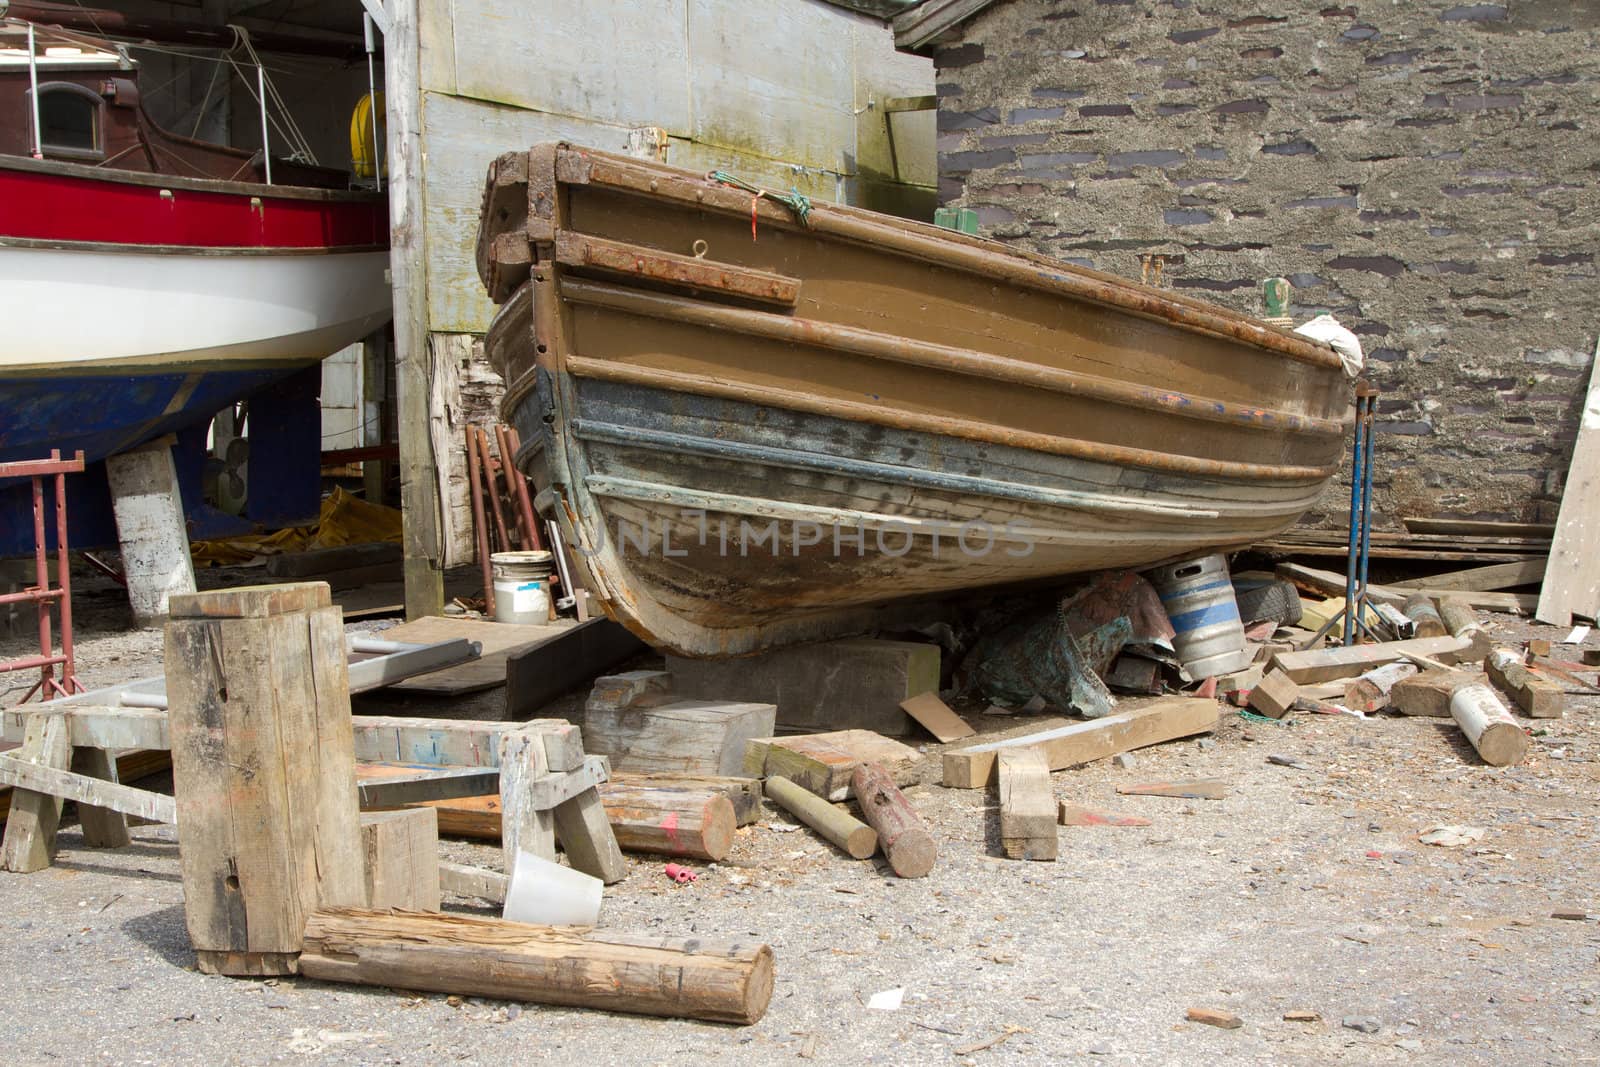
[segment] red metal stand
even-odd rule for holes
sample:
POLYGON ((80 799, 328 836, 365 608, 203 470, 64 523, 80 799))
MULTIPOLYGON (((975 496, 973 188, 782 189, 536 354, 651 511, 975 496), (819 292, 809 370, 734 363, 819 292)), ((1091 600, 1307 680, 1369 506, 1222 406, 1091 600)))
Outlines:
POLYGON ((49 460, 0 463, 0 478, 31 477, 35 543, 36 584, 20 592, 0 594, 0 604, 31 602, 37 606, 40 655, 0 663, 0 672, 39 668, 41 679, 22 699, 23 704, 38 694, 47 700, 85 690, 75 677, 71 606, 65 475, 84 470, 84 453, 79 450, 72 460, 62 460, 59 450, 52 450, 49 460), (46 537, 43 478, 54 476, 57 560, 57 586, 50 587, 46 537), (55 654, 51 631, 50 603, 55 601, 61 634, 62 654, 55 654), (62 666, 59 680, 54 672, 57 665, 62 666))

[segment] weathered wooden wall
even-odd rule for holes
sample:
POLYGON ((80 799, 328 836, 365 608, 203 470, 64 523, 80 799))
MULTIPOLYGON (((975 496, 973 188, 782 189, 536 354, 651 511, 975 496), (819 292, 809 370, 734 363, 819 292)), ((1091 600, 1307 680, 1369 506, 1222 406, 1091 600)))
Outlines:
POLYGON ((391 137, 404 137, 406 122, 415 123, 418 152, 397 186, 418 220, 413 233, 395 243, 410 268, 396 271, 397 309, 410 308, 418 328, 410 340, 404 312, 396 316, 400 359, 417 358, 399 377, 414 399, 401 408, 406 504, 437 518, 436 538, 414 520, 407 558, 421 551, 433 561, 429 571, 471 561, 473 551, 461 434, 464 424, 494 418, 501 389, 477 342, 493 315, 472 260, 479 202, 488 162, 503 152, 557 139, 611 151, 627 151, 630 130, 656 126, 667 134, 667 163, 699 170, 719 168, 768 186, 918 217, 932 217, 936 176, 933 111, 886 114, 883 100, 933 94, 933 68, 929 59, 895 52, 892 32, 883 22, 815 0, 598 0, 582 4, 551 0, 410 0, 415 20, 399 19, 400 31, 414 34, 416 60, 402 59, 397 40, 388 39, 391 137))

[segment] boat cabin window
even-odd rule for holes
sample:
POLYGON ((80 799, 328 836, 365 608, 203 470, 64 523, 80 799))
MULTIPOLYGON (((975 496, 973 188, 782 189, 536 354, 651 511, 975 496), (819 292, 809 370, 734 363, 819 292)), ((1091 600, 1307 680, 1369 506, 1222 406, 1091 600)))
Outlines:
POLYGON ((74 84, 61 83, 39 86, 39 114, 42 147, 48 151, 76 156, 101 154, 100 127, 102 101, 92 91, 74 84))

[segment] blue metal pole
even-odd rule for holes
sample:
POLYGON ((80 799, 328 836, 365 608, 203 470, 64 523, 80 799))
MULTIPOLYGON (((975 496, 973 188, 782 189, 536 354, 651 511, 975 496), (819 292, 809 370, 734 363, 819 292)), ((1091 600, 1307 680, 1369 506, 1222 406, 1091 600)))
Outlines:
POLYGON ((1347 646, 1352 645, 1354 636, 1352 607, 1355 601, 1360 537, 1359 525, 1362 506, 1362 486, 1361 473, 1363 464, 1362 399, 1358 390, 1356 401, 1356 423, 1353 438, 1353 454, 1351 474, 1351 497, 1349 521, 1349 540, 1347 554, 1346 592, 1342 636, 1342 645, 1347 646))
POLYGON ((1364 443, 1360 558, 1360 584, 1358 597, 1357 618, 1364 625, 1364 615, 1367 598, 1371 509, 1373 442, 1376 392, 1364 381, 1358 386, 1358 393, 1365 393, 1365 408, 1362 431, 1365 439, 1364 443))

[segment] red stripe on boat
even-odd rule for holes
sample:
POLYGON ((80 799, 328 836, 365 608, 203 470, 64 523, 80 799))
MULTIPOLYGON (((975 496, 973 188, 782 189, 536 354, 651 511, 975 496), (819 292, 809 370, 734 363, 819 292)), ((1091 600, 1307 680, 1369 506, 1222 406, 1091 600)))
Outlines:
POLYGON ((387 203, 379 196, 369 201, 298 199, 193 190, 0 168, 0 236, 42 240, 221 248, 319 248, 388 245, 387 203))

